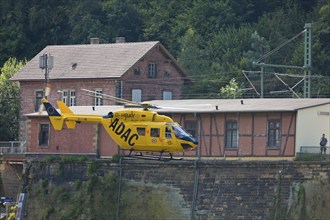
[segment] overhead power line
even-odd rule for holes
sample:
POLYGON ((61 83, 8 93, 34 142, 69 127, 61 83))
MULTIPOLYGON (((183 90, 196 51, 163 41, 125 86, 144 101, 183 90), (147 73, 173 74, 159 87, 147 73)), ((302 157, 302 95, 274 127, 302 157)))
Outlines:
POLYGON ((274 53, 292 41, 298 37, 306 32, 306 29, 304 29, 304 30, 296 35, 290 39, 284 42, 283 42, 278 46, 274 49, 265 54, 259 58, 256 62, 257 63, 258 63, 274 53))

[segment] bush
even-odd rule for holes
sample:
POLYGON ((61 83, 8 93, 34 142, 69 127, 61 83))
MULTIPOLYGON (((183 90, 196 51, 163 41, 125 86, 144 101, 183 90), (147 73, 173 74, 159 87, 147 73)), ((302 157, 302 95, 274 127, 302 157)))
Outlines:
POLYGON ((325 161, 330 161, 330 155, 323 155, 319 153, 297 153, 295 160, 296 161, 322 161, 327 160, 325 161))

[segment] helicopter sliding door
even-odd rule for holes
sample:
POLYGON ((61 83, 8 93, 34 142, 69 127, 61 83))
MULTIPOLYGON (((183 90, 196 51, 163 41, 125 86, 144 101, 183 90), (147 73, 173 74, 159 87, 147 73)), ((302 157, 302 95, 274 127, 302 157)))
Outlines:
POLYGON ((149 130, 149 135, 147 135, 147 140, 146 138, 147 144, 149 147, 150 145, 150 150, 159 151, 157 150, 161 151, 162 145, 161 128, 160 126, 150 126, 148 130, 149 130))
POLYGON ((178 145, 177 140, 171 127, 171 125, 168 125, 164 123, 160 123, 157 125, 148 126, 149 133, 149 137, 147 134, 147 145, 152 147, 153 152, 154 151, 165 152, 169 152, 178 151, 178 145))

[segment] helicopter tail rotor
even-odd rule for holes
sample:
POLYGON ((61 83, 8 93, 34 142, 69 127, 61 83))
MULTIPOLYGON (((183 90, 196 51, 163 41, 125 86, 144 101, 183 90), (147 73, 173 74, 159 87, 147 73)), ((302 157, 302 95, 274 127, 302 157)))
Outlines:
MULTIPOLYGON (((47 99, 50 94, 51 87, 50 83, 45 83, 44 90, 44 99, 47 99)), ((45 110, 44 107, 43 102, 42 102, 39 107, 38 110, 39 114, 40 114, 45 110)))

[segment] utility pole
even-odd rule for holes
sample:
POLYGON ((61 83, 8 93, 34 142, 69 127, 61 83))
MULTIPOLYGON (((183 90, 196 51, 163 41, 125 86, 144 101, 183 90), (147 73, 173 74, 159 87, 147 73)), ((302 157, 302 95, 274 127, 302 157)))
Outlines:
POLYGON ((311 71, 312 61, 311 63, 312 57, 312 42, 311 23, 306 23, 304 27, 304 31, 296 35, 287 41, 281 44, 277 47, 276 48, 260 57, 257 61, 252 63, 255 65, 261 66, 260 77, 261 89, 260 94, 260 98, 264 98, 264 79, 265 67, 286 68, 299 69, 303 69, 304 71, 304 98, 310 98, 311 82, 311 71), (270 64, 262 63, 261 61, 268 57, 295 39, 302 34, 305 33, 304 55, 304 65, 303 67, 299 66, 287 65, 274 64, 270 64))
POLYGON ((304 50, 304 98, 310 98, 311 84, 311 77, 312 57, 312 38, 311 23, 306 23, 304 27, 306 31, 305 33, 304 50))
POLYGON ((45 77, 44 96, 46 99, 50 92, 49 76, 49 72, 53 67, 53 56, 45 54, 43 54, 43 55, 39 57, 39 68, 44 69, 45 71, 45 77))
POLYGON ((260 81, 261 85, 260 98, 264 98, 264 67, 265 66, 261 65, 261 70, 260 81))

